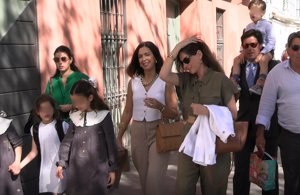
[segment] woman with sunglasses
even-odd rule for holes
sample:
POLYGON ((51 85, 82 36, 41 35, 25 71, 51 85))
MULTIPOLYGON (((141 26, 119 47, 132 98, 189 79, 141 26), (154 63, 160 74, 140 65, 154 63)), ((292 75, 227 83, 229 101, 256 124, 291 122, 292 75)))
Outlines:
MULTIPOLYGON (((177 86, 182 107, 182 111, 183 119, 187 122, 183 130, 184 135, 186 135, 198 115, 209 115, 208 109, 204 105, 211 105, 228 106, 234 120, 237 114, 236 102, 234 97, 235 89, 230 79, 226 77, 222 68, 208 47, 203 41, 199 41, 195 38, 189 38, 178 43, 166 59, 159 76, 166 82, 177 86), (171 72, 172 64, 176 61, 178 73, 171 72)), ((179 153, 176 186, 176 195, 194 195, 196 192, 196 184, 200 176, 202 195, 226 195, 228 176, 230 172, 230 153, 217 154, 216 164, 207 166, 204 166, 194 163, 192 157, 188 156, 183 153, 179 153)))
POLYGON ((70 97, 70 90, 74 83, 81 79, 88 79, 88 76, 80 72, 75 63, 75 59, 73 54, 71 50, 66 46, 62 45, 57 47, 54 53, 54 57, 53 59, 56 65, 56 71, 54 75, 50 78, 46 87, 46 94, 50 94, 55 100, 59 108, 60 113, 62 118, 66 120, 69 118, 69 112, 72 108, 72 105, 70 97))

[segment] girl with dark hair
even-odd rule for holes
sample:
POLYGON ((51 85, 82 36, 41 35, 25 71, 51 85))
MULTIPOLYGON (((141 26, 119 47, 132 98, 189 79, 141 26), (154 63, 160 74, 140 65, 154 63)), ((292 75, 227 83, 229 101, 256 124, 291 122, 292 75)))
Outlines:
POLYGON ((57 47, 54 53, 54 57, 53 59, 56 65, 56 71, 54 75, 50 79, 46 87, 46 94, 50 94, 54 98, 57 103, 57 106, 59 106, 59 110, 62 118, 66 120, 69 116, 69 112, 72 108, 70 96, 70 90, 75 82, 81 79, 88 79, 88 76, 80 72, 75 64, 75 60, 74 56, 72 52, 68 47, 62 45, 57 47))
POLYGON ((123 147, 122 138, 132 118, 131 131, 131 149, 133 162, 139 174, 142 190, 144 195, 161 195, 165 194, 163 190, 164 188, 164 181, 168 165, 169 153, 158 153, 156 150, 156 130, 159 123, 162 118, 174 118, 178 115, 177 106, 177 100, 174 86, 167 84, 160 79, 158 75, 163 64, 163 60, 157 46, 150 41, 139 43, 133 54, 131 62, 127 68, 127 72, 131 79, 128 84, 126 103, 120 122, 118 126, 119 129, 117 138, 118 144, 121 148, 123 147))
POLYGON ((35 120, 34 124, 31 128, 32 140, 32 144, 31 151, 27 155, 21 162, 21 168, 25 167, 29 163, 40 153, 40 161, 39 188, 39 193, 51 193, 54 195, 62 194, 66 188, 66 180, 59 180, 56 176, 56 171, 55 164, 58 160, 58 152, 61 141, 69 126, 68 123, 61 121, 58 116, 58 112, 56 109, 54 100, 50 95, 44 94, 39 96, 35 102, 34 115, 35 120))
POLYGON ((57 177, 64 179, 63 173, 66 168, 68 169, 67 194, 70 195, 103 195, 107 194, 108 188, 115 183, 115 172, 117 169, 117 150, 112 119, 108 107, 100 97, 98 96, 95 84, 90 81, 84 80, 78 80, 73 86, 70 91, 73 104, 76 110, 74 110, 70 113, 71 125, 64 139, 61 144, 59 152, 59 160, 57 164, 57 177))
MULTIPOLYGON (((236 104, 234 96, 234 88, 232 82, 227 77, 207 45, 203 41, 199 41, 195 38, 190 38, 179 42, 168 56, 160 72, 160 77, 167 82, 178 86, 181 98, 182 112, 183 118, 186 122, 184 129, 184 135, 187 135, 197 116, 202 115, 209 116, 208 108, 203 105, 216 105, 228 107, 234 120, 236 118, 237 112, 236 104), (178 68, 183 71, 177 73, 171 72, 172 63, 176 60, 178 68)), ((193 158, 183 153, 179 153, 178 160, 178 165, 176 187, 176 195, 194 195, 196 191, 196 184, 200 176, 202 195, 219 195, 226 194, 228 177, 230 170, 230 153, 217 154, 216 164, 207 166, 200 165, 193 162, 193 158)))

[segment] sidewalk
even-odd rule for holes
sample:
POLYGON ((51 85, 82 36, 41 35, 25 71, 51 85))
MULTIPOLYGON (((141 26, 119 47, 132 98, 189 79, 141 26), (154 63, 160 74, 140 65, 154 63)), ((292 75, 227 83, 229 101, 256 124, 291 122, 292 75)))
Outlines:
MULTIPOLYGON (((138 173, 132 163, 131 166, 131 170, 128 172, 123 172, 122 175, 119 188, 109 194, 110 195, 130 195, 134 194, 137 195, 141 195, 141 187, 139 183, 138 173)), ((171 155, 169 164, 168 169, 166 183, 166 195, 174 195, 175 193, 175 184, 176 178, 177 164, 176 166, 177 158, 177 152, 173 152, 171 155)), ((283 173, 281 163, 279 159, 279 195, 283 195, 283 173)), ((227 192, 227 195, 232 195, 233 193, 232 187, 233 189, 232 181, 234 169, 234 166, 229 176, 227 192)), ((251 184, 250 195, 260 195, 261 191, 259 187, 254 184, 251 184)), ((201 195, 199 182, 198 181, 197 187, 197 191, 196 195, 201 195)))

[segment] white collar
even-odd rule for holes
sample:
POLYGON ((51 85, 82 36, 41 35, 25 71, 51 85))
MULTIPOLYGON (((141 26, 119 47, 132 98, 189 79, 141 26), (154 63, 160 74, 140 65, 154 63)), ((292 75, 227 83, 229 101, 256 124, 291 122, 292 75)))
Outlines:
MULTIPOLYGON (((109 112, 108 110, 104 110, 100 111, 94 111, 86 112, 86 126, 91 126, 99 123, 103 121, 106 116, 109 112)), ((70 118, 75 125, 75 126, 79 126, 84 127, 84 113, 80 111, 70 112, 70 118)))
POLYGON ((0 117, 0 135, 1 135, 6 132, 6 131, 10 125, 12 121, 12 119, 9 119, 0 117))

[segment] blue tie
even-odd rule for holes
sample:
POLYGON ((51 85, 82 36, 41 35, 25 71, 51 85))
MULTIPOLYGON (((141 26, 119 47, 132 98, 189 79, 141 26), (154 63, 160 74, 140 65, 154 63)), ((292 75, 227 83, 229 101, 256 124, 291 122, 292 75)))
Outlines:
POLYGON ((254 75, 253 66, 254 66, 251 62, 248 66, 248 74, 247 81, 248 87, 252 87, 254 83, 255 76, 254 75))

